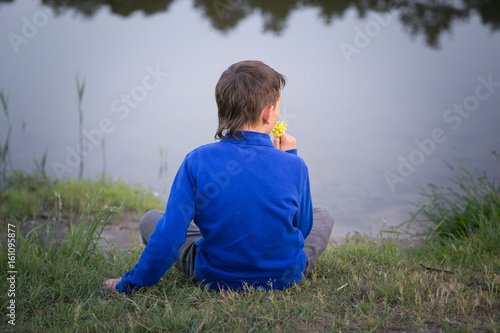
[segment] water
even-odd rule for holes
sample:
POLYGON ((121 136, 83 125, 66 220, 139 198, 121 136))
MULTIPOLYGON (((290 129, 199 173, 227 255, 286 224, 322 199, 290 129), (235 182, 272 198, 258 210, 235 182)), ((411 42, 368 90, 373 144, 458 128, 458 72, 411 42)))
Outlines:
MULTIPOLYGON (((490 151, 500 151, 500 65, 499 4, 480 0, 473 9, 458 1, 442 1, 436 6, 430 1, 409 4, 379 1, 376 9, 353 1, 279 1, 256 3, 243 0, 136 2, 131 1, 107 3, 59 1, 44 6, 40 1, 16 1, 0 3, 1 40, 0 89, 9 95, 9 109, 13 129, 10 143, 12 167, 30 170, 47 150, 47 173, 67 177, 77 177, 79 169, 75 152, 78 148, 78 107, 75 78, 86 81, 82 105, 86 135, 85 177, 97 177, 105 170, 108 176, 144 185, 161 194, 167 194, 178 166, 189 151, 213 140, 217 124, 214 87, 222 72, 232 63, 247 59, 261 60, 286 76, 289 81, 282 94, 281 120, 288 123, 288 133, 297 138, 299 153, 309 166, 314 204, 329 207, 336 221, 334 236, 354 231, 375 233, 384 224, 400 224, 414 208, 407 202, 421 199, 418 188, 432 183, 448 187, 448 169, 444 163, 461 161, 492 176, 500 177, 500 164, 490 151)), ((3 113, 0 117, 0 144, 5 143, 7 126, 3 113)))

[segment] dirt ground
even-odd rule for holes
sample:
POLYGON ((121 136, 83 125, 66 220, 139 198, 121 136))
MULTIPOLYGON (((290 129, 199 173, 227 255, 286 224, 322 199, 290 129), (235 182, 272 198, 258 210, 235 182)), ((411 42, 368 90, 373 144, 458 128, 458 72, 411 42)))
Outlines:
MULTIPOLYGON (((139 221, 141 217, 136 214, 130 213, 125 213, 120 216, 114 217, 105 227, 101 235, 102 239, 99 243, 101 247, 105 250, 109 248, 115 244, 118 252, 124 251, 134 246, 142 245, 141 237, 139 231, 139 221)), ((29 232, 38 227, 37 232, 41 237, 41 243, 46 244, 48 240, 61 241, 68 232, 67 222, 59 222, 61 223, 52 222, 45 224, 48 220, 44 219, 36 220, 29 219, 19 222, 19 228, 23 237, 29 236, 29 232)))
MULTIPOLYGON (((142 242, 139 230, 139 222, 142 216, 133 213, 127 212, 113 218, 105 227, 101 235, 102 239, 99 243, 105 254, 111 246, 115 246, 118 253, 125 251, 135 246, 142 246, 142 242)), ((51 222, 47 230, 46 226, 39 228, 37 231, 41 238, 42 243, 46 243, 48 237, 52 240, 57 239, 59 242, 68 232, 67 222, 63 222, 59 223, 51 222)), ((32 220, 27 220, 20 222, 20 226, 21 234, 25 237, 30 231, 46 222, 44 219, 36 221, 32 220)), ((333 243, 341 244, 345 241, 345 237, 337 237, 330 238, 333 243)))
MULTIPOLYGON (((103 229, 102 237, 110 243, 116 244, 118 252, 121 252, 129 249, 134 246, 142 245, 142 242, 139 230, 139 222, 142 216, 136 216, 136 214, 125 213, 124 216, 118 218, 112 219, 108 225, 103 229)), ((105 241, 100 244, 106 246, 105 241)))

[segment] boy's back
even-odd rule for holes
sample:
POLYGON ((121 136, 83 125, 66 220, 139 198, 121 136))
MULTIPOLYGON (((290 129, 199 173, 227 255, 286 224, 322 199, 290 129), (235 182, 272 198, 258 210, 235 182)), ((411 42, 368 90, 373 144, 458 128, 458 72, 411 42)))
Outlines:
POLYGON ((296 155, 296 141, 292 136, 284 134, 271 140, 269 136, 279 116, 282 90, 285 84, 285 77, 259 61, 243 61, 230 66, 222 75, 215 89, 219 123, 215 138, 220 141, 197 148, 188 154, 179 169, 171 189, 165 213, 157 210, 146 213, 140 223, 141 235, 146 246, 138 263, 121 278, 106 280, 103 287, 129 293, 139 287, 156 284, 173 263, 194 282, 216 289, 240 289, 245 286, 282 289, 300 281, 310 270, 314 262, 327 246, 334 221, 326 209, 315 207, 313 212, 310 192, 308 170, 302 159, 296 155))
MULTIPOLYGON (((191 183, 176 180, 172 190, 183 192, 195 191, 192 207, 183 206, 184 211, 195 210, 194 222, 200 229, 203 238, 197 242, 198 252, 195 265, 197 277, 205 283, 215 283, 223 281, 233 288, 241 287, 241 280, 265 286, 271 279, 277 288, 291 282, 299 282, 307 260, 302 249, 304 240, 312 227, 312 208, 307 167, 301 158, 294 154, 275 149, 268 134, 249 132, 245 132, 245 137, 239 141, 229 137, 217 143, 202 146, 189 154, 180 169, 190 175, 191 183), (196 184, 195 188, 191 188, 192 184, 196 184)), ((184 217, 189 220, 191 214, 184 217)))

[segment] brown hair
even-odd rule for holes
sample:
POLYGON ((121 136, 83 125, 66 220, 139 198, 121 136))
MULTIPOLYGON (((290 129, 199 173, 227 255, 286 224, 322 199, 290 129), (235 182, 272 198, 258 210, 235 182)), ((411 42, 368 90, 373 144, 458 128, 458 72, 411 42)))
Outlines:
POLYGON ((231 65, 221 76, 215 88, 215 95, 218 108, 218 113, 219 125, 215 136, 215 140, 231 137, 238 139, 237 135, 237 131, 247 124, 254 125, 258 123, 259 117, 262 110, 269 105, 276 105, 280 95, 280 90, 285 86, 286 78, 267 65, 259 61, 243 61, 231 65))

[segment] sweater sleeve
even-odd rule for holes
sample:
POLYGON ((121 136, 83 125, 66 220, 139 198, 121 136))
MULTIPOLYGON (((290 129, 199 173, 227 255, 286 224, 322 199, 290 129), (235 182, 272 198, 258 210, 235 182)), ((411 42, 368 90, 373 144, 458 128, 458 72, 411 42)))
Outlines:
POLYGON ((313 211, 311 195, 310 191, 310 187, 309 176, 307 167, 304 163, 301 178, 301 189, 298 206, 298 211, 294 218, 294 225, 302 232, 304 240, 308 236, 312 228, 313 222, 313 211))
POLYGON ((195 183, 194 178, 191 174, 187 157, 182 164, 174 180, 171 190, 165 213, 156 224, 156 227, 140 257, 139 261, 132 270, 123 275, 122 280, 116 285, 116 289, 121 292, 130 293, 139 287, 155 285, 165 273, 172 265, 174 261, 178 258, 180 246, 185 242, 187 230, 191 221, 194 217, 195 211, 195 183))

